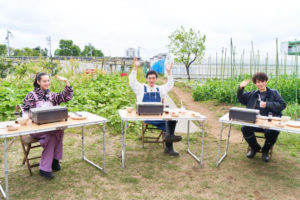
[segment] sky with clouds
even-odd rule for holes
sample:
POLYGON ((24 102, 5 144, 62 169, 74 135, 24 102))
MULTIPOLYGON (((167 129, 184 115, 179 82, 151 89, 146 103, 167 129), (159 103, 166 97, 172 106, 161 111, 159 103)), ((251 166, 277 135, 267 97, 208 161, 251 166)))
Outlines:
POLYGON ((40 46, 44 48, 48 47, 46 37, 51 36, 53 49, 57 49, 60 39, 70 39, 82 49, 89 43, 101 50, 108 56, 125 56, 125 49, 141 47, 141 56, 146 59, 158 53, 167 52, 168 37, 174 30, 182 25, 186 28, 193 28, 198 30, 207 37, 206 46, 206 55, 214 55, 216 51, 220 52, 223 47, 229 48, 231 37, 238 53, 245 49, 246 52, 251 50, 251 41, 255 42, 253 47, 263 53, 275 54, 275 39, 278 38, 280 42, 300 39, 300 1, 294 0, 277 1, 273 0, 205 0, 127 0, 45 0, 41 1, 37 0, 0 0, 0 44, 4 44, 7 29, 12 32, 11 46, 18 48, 40 46))

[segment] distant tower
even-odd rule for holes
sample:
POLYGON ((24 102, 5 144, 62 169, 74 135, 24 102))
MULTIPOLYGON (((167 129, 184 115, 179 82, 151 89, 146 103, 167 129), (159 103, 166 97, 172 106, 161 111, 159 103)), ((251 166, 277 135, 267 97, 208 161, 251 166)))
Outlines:
POLYGON ((7 44, 8 52, 7 50, 8 56, 10 56, 10 44, 9 41, 11 36, 12 38, 12 34, 8 29, 7 31, 7 35, 5 39, 7 40, 7 44))
POLYGON ((138 47, 137 52, 137 57, 140 58, 140 51, 141 47, 138 47))

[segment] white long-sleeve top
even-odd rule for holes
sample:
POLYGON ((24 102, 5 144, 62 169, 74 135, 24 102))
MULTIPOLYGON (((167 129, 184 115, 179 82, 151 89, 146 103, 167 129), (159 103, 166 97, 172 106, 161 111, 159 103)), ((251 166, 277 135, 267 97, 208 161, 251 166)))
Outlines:
POLYGON ((137 72, 137 70, 133 69, 129 76, 129 83, 131 87, 135 93, 137 98, 137 103, 141 103, 143 99, 144 95, 144 86, 146 86, 146 91, 149 92, 156 92, 158 87, 161 98, 162 100, 166 94, 173 88, 174 84, 174 80, 171 74, 166 77, 168 78, 168 82, 166 84, 159 86, 156 85, 153 87, 148 86, 150 85, 139 83, 136 78, 137 72))

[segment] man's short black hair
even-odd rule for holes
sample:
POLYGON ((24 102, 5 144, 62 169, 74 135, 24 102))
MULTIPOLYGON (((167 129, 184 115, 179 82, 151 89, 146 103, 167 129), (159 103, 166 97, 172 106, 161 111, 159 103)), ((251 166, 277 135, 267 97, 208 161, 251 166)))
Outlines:
POLYGON ((158 76, 156 71, 152 70, 151 70, 147 72, 146 77, 147 79, 149 75, 153 75, 153 73, 156 77, 157 79, 158 76))
POLYGON ((266 73, 262 72, 259 72, 257 73, 252 76, 252 80, 254 84, 255 84, 257 80, 264 82, 264 81, 268 81, 268 77, 266 73))

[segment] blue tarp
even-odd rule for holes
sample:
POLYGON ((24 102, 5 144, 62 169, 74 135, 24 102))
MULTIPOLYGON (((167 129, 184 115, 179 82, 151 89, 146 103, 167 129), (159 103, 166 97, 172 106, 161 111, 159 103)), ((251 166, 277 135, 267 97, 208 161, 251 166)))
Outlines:
POLYGON ((151 70, 153 70, 160 74, 164 74, 164 69, 165 59, 162 59, 157 61, 151 66, 151 70))

